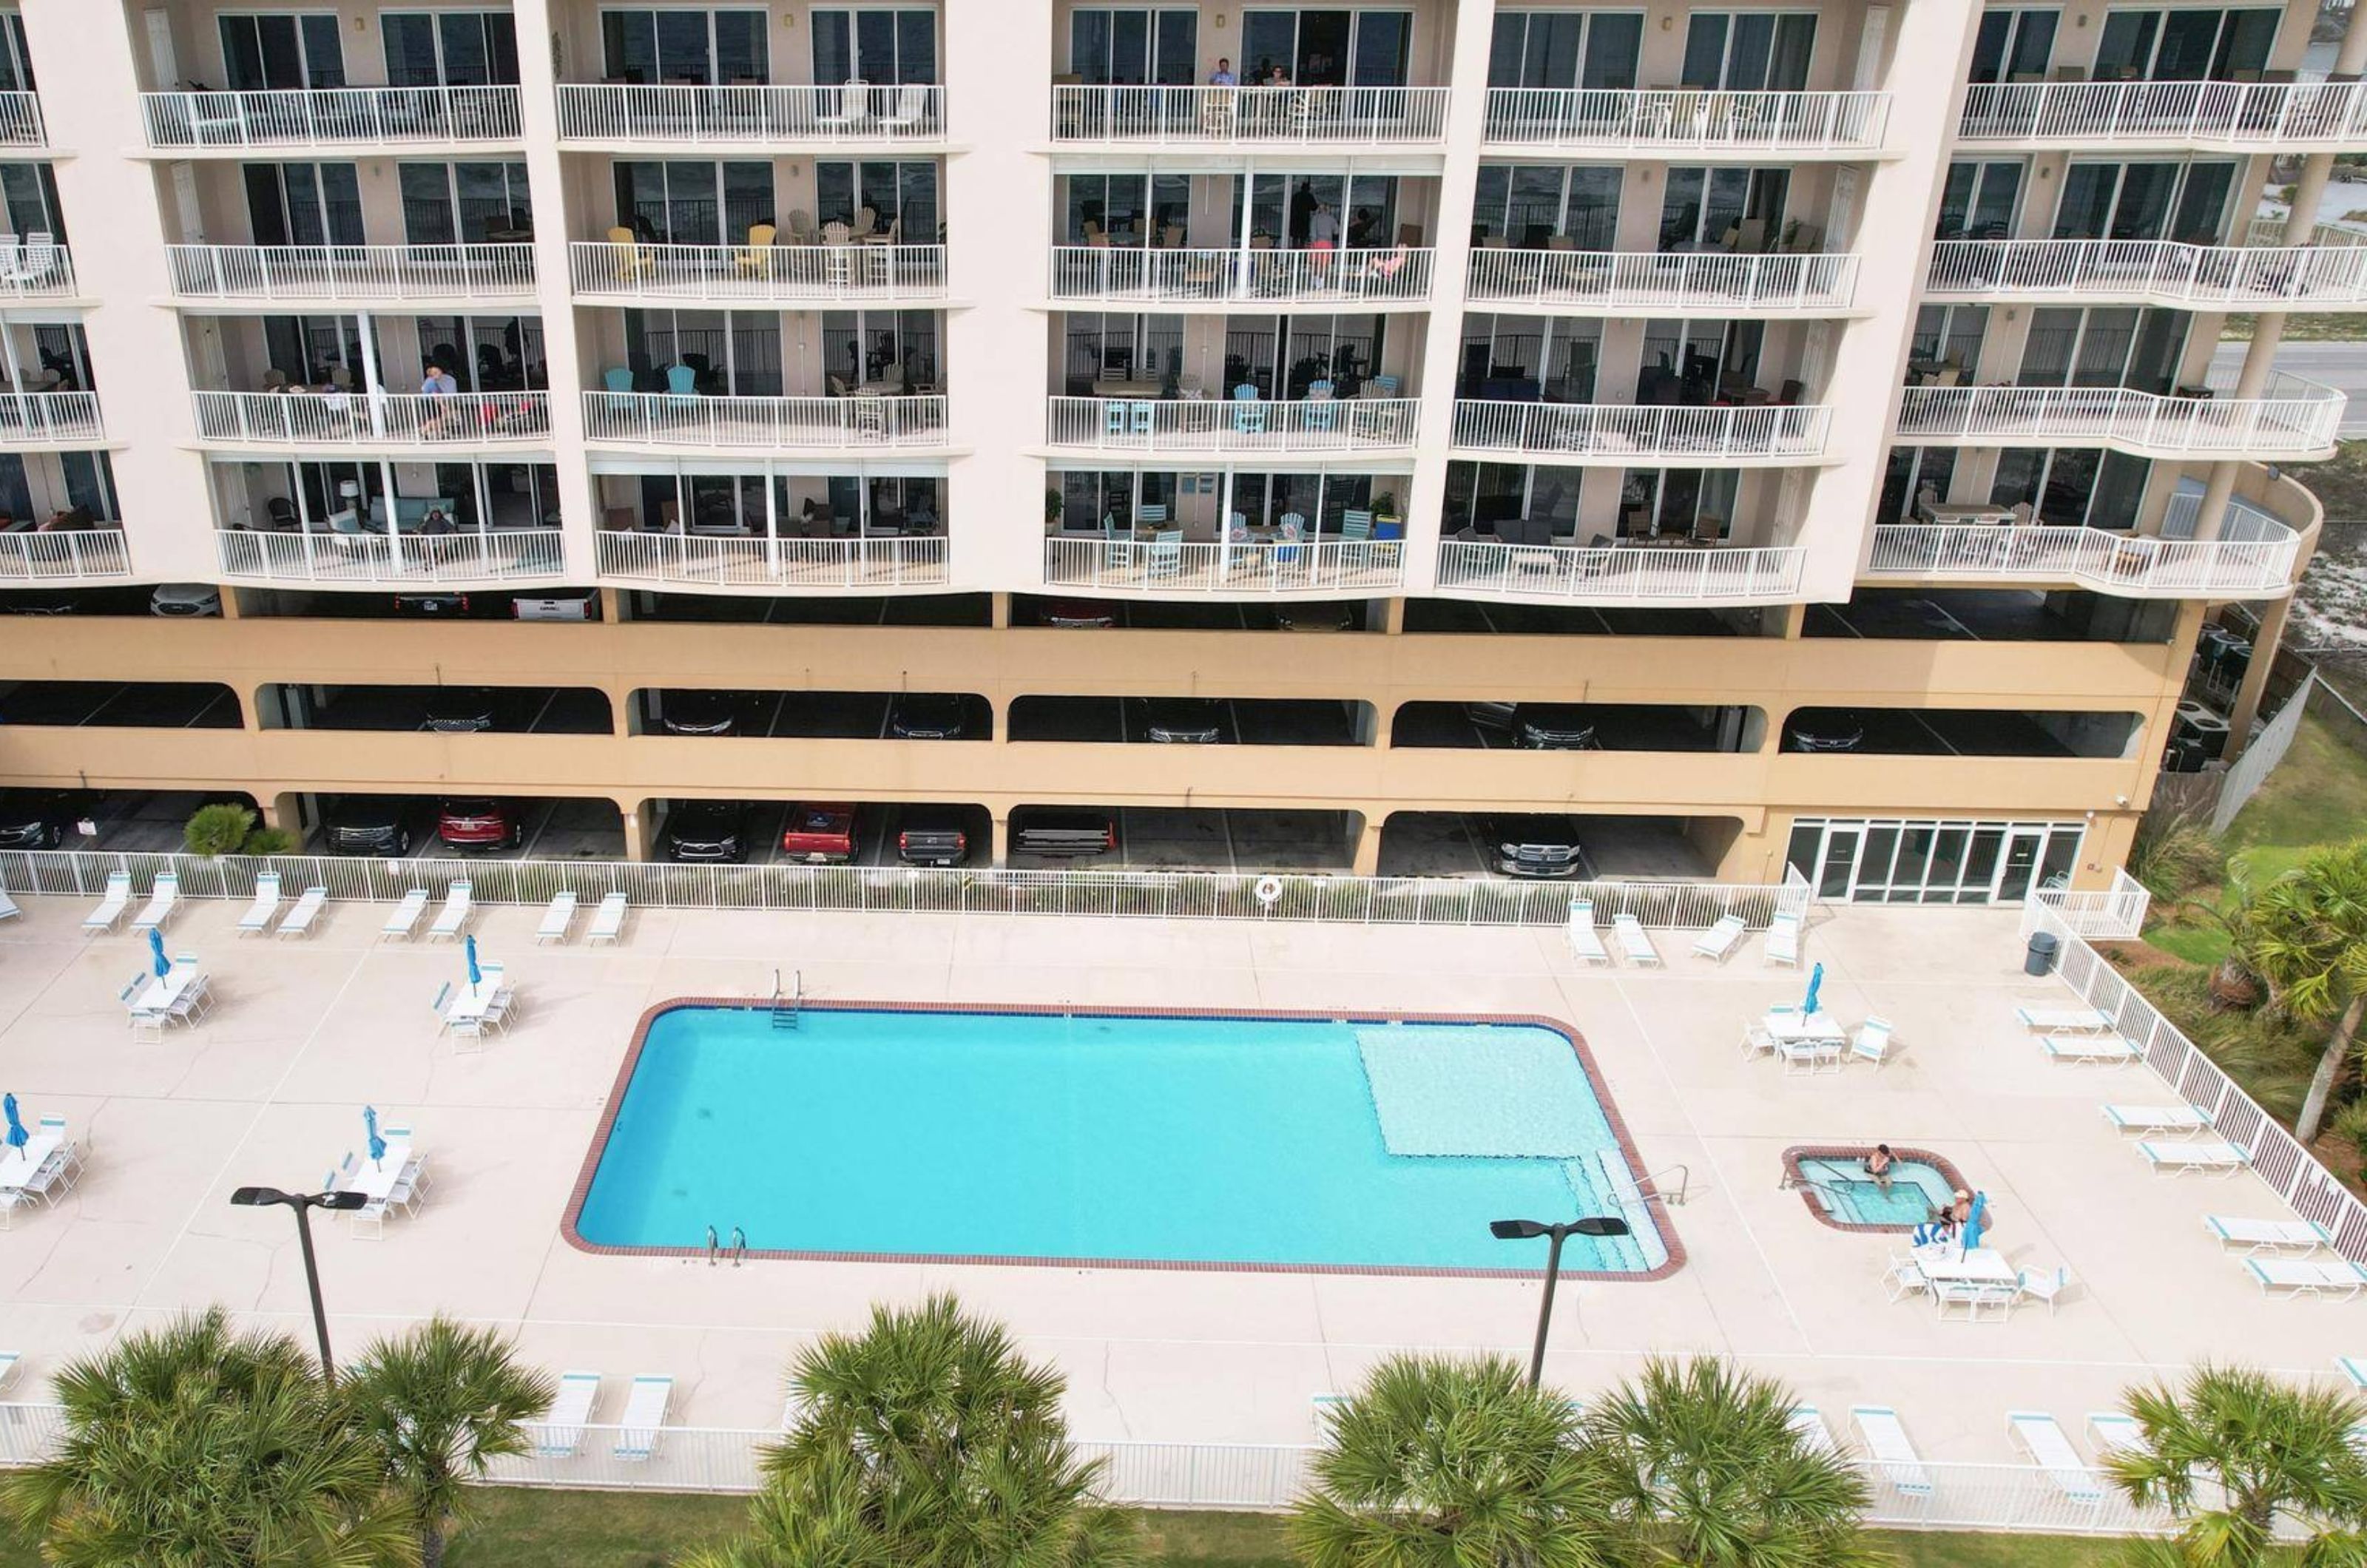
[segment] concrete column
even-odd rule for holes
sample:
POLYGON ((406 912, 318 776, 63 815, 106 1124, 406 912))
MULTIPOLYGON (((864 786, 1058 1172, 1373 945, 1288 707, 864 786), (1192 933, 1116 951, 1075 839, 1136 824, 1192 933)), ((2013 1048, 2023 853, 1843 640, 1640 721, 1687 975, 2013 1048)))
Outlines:
POLYGON ((2279 651, 2293 602, 2289 595, 2267 602, 2263 608, 2250 661, 2229 713, 2230 737, 2224 756, 2230 762, 2244 750, 2263 696, 2265 685, 2279 651))
POLYGON ((1361 817, 1361 824, 1353 851, 1351 873, 1361 877, 1377 875, 1382 839, 1382 821, 1369 812, 1361 817))
POLYGON ((1012 624, 1012 606, 1013 595, 1007 592, 997 592, 990 594, 991 611, 991 626, 993 630, 1008 629, 1012 624))
POLYGON ((999 869, 1005 867, 1008 862, 1011 830, 1007 816, 990 814, 990 866, 999 869))
MULTIPOLYGON (((585 386, 576 338, 576 315, 570 302, 568 243, 583 227, 584 216, 570 209, 570 192, 558 146, 550 0, 516 0, 513 6, 519 65, 522 121, 534 214, 534 249, 549 383, 549 417, 554 448, 561 454, 582 454, 583 434, 580 390, 585 386)), ((556 474, 569 581, 595 581, 595 533, 599 520, 587 463, 579 456, 559 461, 556 474)))
POLYGON ((634 862, 649 861, 653 840, 653 827, 651 804, 647 802, 634 804, 618 801, 623 830, 625 860, 634 862))

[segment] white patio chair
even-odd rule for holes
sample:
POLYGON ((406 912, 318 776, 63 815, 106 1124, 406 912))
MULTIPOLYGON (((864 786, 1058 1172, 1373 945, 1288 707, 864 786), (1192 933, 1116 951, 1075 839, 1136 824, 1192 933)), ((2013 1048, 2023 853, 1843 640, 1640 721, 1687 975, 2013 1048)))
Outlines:
POLYGON ((2226 1140, 2176 1142, 2157 1142, 2148 1140, 2136 1143, 2135 1149, 2157 1175, 2182 1175, 2190 1172, 2230 1176, 2248 1168, 2251 1161, 2248 1149, 2226 1140))
POLYGON ((626 1406, 620 1419, 617 1439, 613 1451, 617 1459, 642 1462, 654 1455, 669 1408, 674 1381, 669 1375, 642 1374, 633 1378, 626 1406))
POLYGON ((2025 1269, 2018 1270, 2018 1289, 2020 1295, 2046 1303, 2051 1316, 2055 1312, 2060 1298, 2070 1283, 2067 1269, 2058 1267, 2052 1271, 2025 1269))
POLYGON ((2300 1220, 2259 1220, 2208 1213, 2203 1217, 2203 1227, 2225 1246, 2241 1247, 2252 1254, 2284 1254, 2305 1256, 2333 1246, 2333 1235, 2327 1228, 2318 1223, 2300 1220))
POLYGON ((1633 914, 1623 912, 1614 917, 1613 926, 1614 936, 1624 955, 1630 964, 1641 967, 1659 967, 1661 963, 1659 955, 1639 920, 1633 914))
POLYGON ((2014 1014, 2024 1029, 2035 1033, 2056 1034, 2102 1032, 2113 1027, 2111 1016, 2092 1007, 2062 1008, 2056 1007, 2018 1007, 2014 1014))
POLYGON ((300 938, 309 935, 327 899, 327 890, 324 886, 315 885, 307 888, 281 921, 276 934, 281 937, 295 936, 300 938))
POLYGON ((1778 914, 1770 922, 1764 951, 1764 960, 1767 964, 1779 964, 1796 968, 1799 961, 1799 944, 1801 933, 1801 922, 1798 915, 1778 914))
POLYGON ((111 932, 121 920, 128 907, 130 896, 130 877, 128 872, 116 872, 108 874, 100 903, 82 922, 85 932, 111 932))
POLYGON ((563 890, 553 897, 546 909, 537 931, 538 943, 554 941, 564 942, 576 912, 577 896, 572 890, 563 890))
POLYGON ((414 887, 406 892, 389 914, 381 928, 381 935, 389 939, 406 940, 412 936, 427 904, 428 895, 425 888, 414 887))
POLYGON ((606 895, 595 911, 585 938, 587 945, 617 942, 620 937, 628 908, 628 896, 619 890, 606 895))
POLYGON ((257 874, 254 900, 239 920, 237 930, 241 936, 267 932, 282 901, 280 894, 280 878, 277 873, 266 872, 257 874))
POLYGON ((178 879, 176 872, 160 872, 154 878, 149 901, 133 921, 130 928, 135 934, 163 930, 178 902, 178 879))
POLYGON ((1745 1061, 1759 1055, 1774 1054, 1778 1043, 1763 1023, 1754 1021, 1746 1023, 1743 1034, 1741 1055, 1745 1061))
POLYGON ((596 1402, 603 1377, 596 1371, 569 1371, 561 1374, 555 1397, 543 1420, 527 1426, 538 1458, 572 1458, 578 1450, 596 1402))
POLYGON ((2327 1298, 2348 1301, 2367 1291, 2367 1269, 2343 1258, 2302 1258, 2247 1257, 2239 1261, 2266 1296, 2281 1292, 2291 1297, 2327 1298))
POLYGON ((1870 1015, 1851 1040, 1850 1054, 1852 1058, 1871 1061, 1878 1069, 1886 1060, 1894 1043, 1894 1027, 1888 1021, 1870 1015))
POLYGON ((2133 1417, 2120 1412, 2090 1412, 2086 1418, 2086 1426, 2091 1440, 2101 1456, 2108 1457, 2115 1453, 2146 1453, 2149 1449, 2140 1423, 2133 1417))
POLYGON ((5 890, 0 890, 0 920, 22 917, 23 911, 5 890))
POLYGON ((2141 1060, 2143 1053, 2135 1043, 2120 1035, 2077 1035, 2051 1034, 2041 1039, 2042 1051, 2051 1061, 2074 1065, 2114 1065, 2141 1060))
POLYGON ((1874 1461, 1890 1485, 1904 1495, 1931 1495, 1934 1485, 1893 1408, 1884 1406, 1853 1406, 1851 1413, 1852 1422, 1869 1458, 1874 1461))
POLYGON ((1568 935, 1574 954, 1581 963, 1608 966, 1612 960, 1593 919, 1593 907, 1591 900, 1580 899, 1572 901, 1568 922, 1568 935))
POLYGON ((1722 964, 1742 940, 1748 925, 1740 916, 1728 915, 1721 918, 1710 927, 1692 945, 1693 953, 1722 964))
POLYGON ((2190 1104, 2164 1105, 2104 1104, 2101 1113, 2116 1130, 2123 1133, 2138 1132, 2152 1134, 2208 1132, 2212 1125, 2209 1117, 2199 1108, 2190 1104))
POLYGON ((2099 1478, 2081 1460, 2067 1436, 2050 1414, 2033 1412, 2009 1412, 2006 1417, 2010 1437, 2033 1465, 2044 1472, 2052 1484, 2070 1501, 2091 1504, 2101 1502, 2105 1493, 2099 1478))
POLYGON ((430 928, 430 941, 459 936, 472 913, 472 884, 467 879, 454 879, 447 886, 447 897, 430 928))

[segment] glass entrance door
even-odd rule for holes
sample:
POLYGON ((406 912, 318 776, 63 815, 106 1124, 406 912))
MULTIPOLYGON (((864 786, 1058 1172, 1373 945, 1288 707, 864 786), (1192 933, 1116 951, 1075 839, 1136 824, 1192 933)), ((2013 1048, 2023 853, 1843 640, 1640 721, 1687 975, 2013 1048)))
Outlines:
POLYGON ((1815 884, 1818 897, 1828 901, 1943 904, 2022 903, 2036 890, 2064 886, 2076 864, 2085 824, 1922 820, 1834 820, 1805 818, 1794 822, 1786 858, 1791 868, 1815 884))

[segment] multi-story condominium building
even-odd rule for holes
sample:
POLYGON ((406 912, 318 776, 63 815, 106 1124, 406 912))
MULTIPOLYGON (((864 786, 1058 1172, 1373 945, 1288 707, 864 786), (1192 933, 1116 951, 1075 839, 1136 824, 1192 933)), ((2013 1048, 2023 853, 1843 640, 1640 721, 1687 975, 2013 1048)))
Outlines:
MULTIPOLYGON (((2047 878, 2108 878, 2154 788, 2205 618, 2245 601, 2273 642, 2320 513, 2285 468, 2331 454, 2343 398, 2274 367, 2284 311, 2367 309, 2367 256, 2310 230, 2334 153, 2367 148, 2367 28, 2313 50, 2308 8, 2092 1, 1985 7, 1960 0, 1094 5, 1050 0, 264 5, 203 0, 23 0, 0 17, 1 603, 0 635, 0 783, 28 788, 246 795, 286 829, 371 849, 524 834, 551 855, 776 854, 789 803, 854 803, 854 827, 820 811, 800 847, 894 863, 906 827, 964 829, 972 865, 1089 847, 1108 819, 1125 864, 1472 874, 1517 870, 1777 880, 1789 862, 1833 897, 2011 901, 2047 878), (2210 374, 2227 312, 2258 321, 2237 371, 2210 374), (2300 186, 2291 222, 2255 216, 2271 171, 2300 186)), ((2239 745, 2270 660, 2257 655, 2225 705, 2239 745)))

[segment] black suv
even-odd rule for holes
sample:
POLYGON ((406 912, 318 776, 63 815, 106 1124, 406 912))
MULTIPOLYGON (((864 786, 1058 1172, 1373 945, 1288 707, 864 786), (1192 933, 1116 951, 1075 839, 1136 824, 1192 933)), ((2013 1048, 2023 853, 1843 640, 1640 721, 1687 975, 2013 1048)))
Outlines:
POLYGON ((1216 744, 1224 739, 1226 705, 1221 699, 1205 698, 1145 699, 1141 709, 1147 738, 1154 743, 1216 744))
POLYGON ((691 800, 676 803, 666 818, 664 846, 669 858, 677 862, 710 863, 744 861, 749 853, 743 828, 744 808, 739 802, 691 800))
POLYGON ((334 803, 327 810, 323 834, 326 848, 334 853, 397 856, 408 854, 413 840, 409 823, 410 803, 381 797, 354 797, 334 803))
POLYGON ((1565 879, 1580 876, 1585 863, 1575 820, 1562 815, 1499 817, 1485 823, 1490 863, 1500 874, 1518 878, 1565 879))
POLYGON ((496 728, 495 694, 490 688, 447 687, 436 689, 422 703, 424 730, 445 733, 474 733, 491 731, 496 728))
POLYGON ((675 689, 663 692, 661 704, 661 724, 666 733, 686 736, 717 736, 735 733, 738 706, 730 692, 703 689, 675 689))
POLYGON ((899 696, 892 702, 889 723, 890 734, 899 739, 953 739, 961 738, 965 728, 964 701, 959 695, 947 694, 920 694, 899 696))
POLYGON ((1512 728, 1516 746, 1523 749, 1546 750, 1598 750, 1597 726, 1583 705, 1566 704, 1522 704, 1517 706, 1512 728))
POLYGON ((84 812, 79 798, 58 791, 10 791, 0 795, 0 848, 53 850, 61 847, 84 812))
POLYGON ((1865 726, 1863 714, 1844 709, 1802 709, 1792 716, 1786 750, 1802 752, 1854 752, 1863 748, 1865 726))

